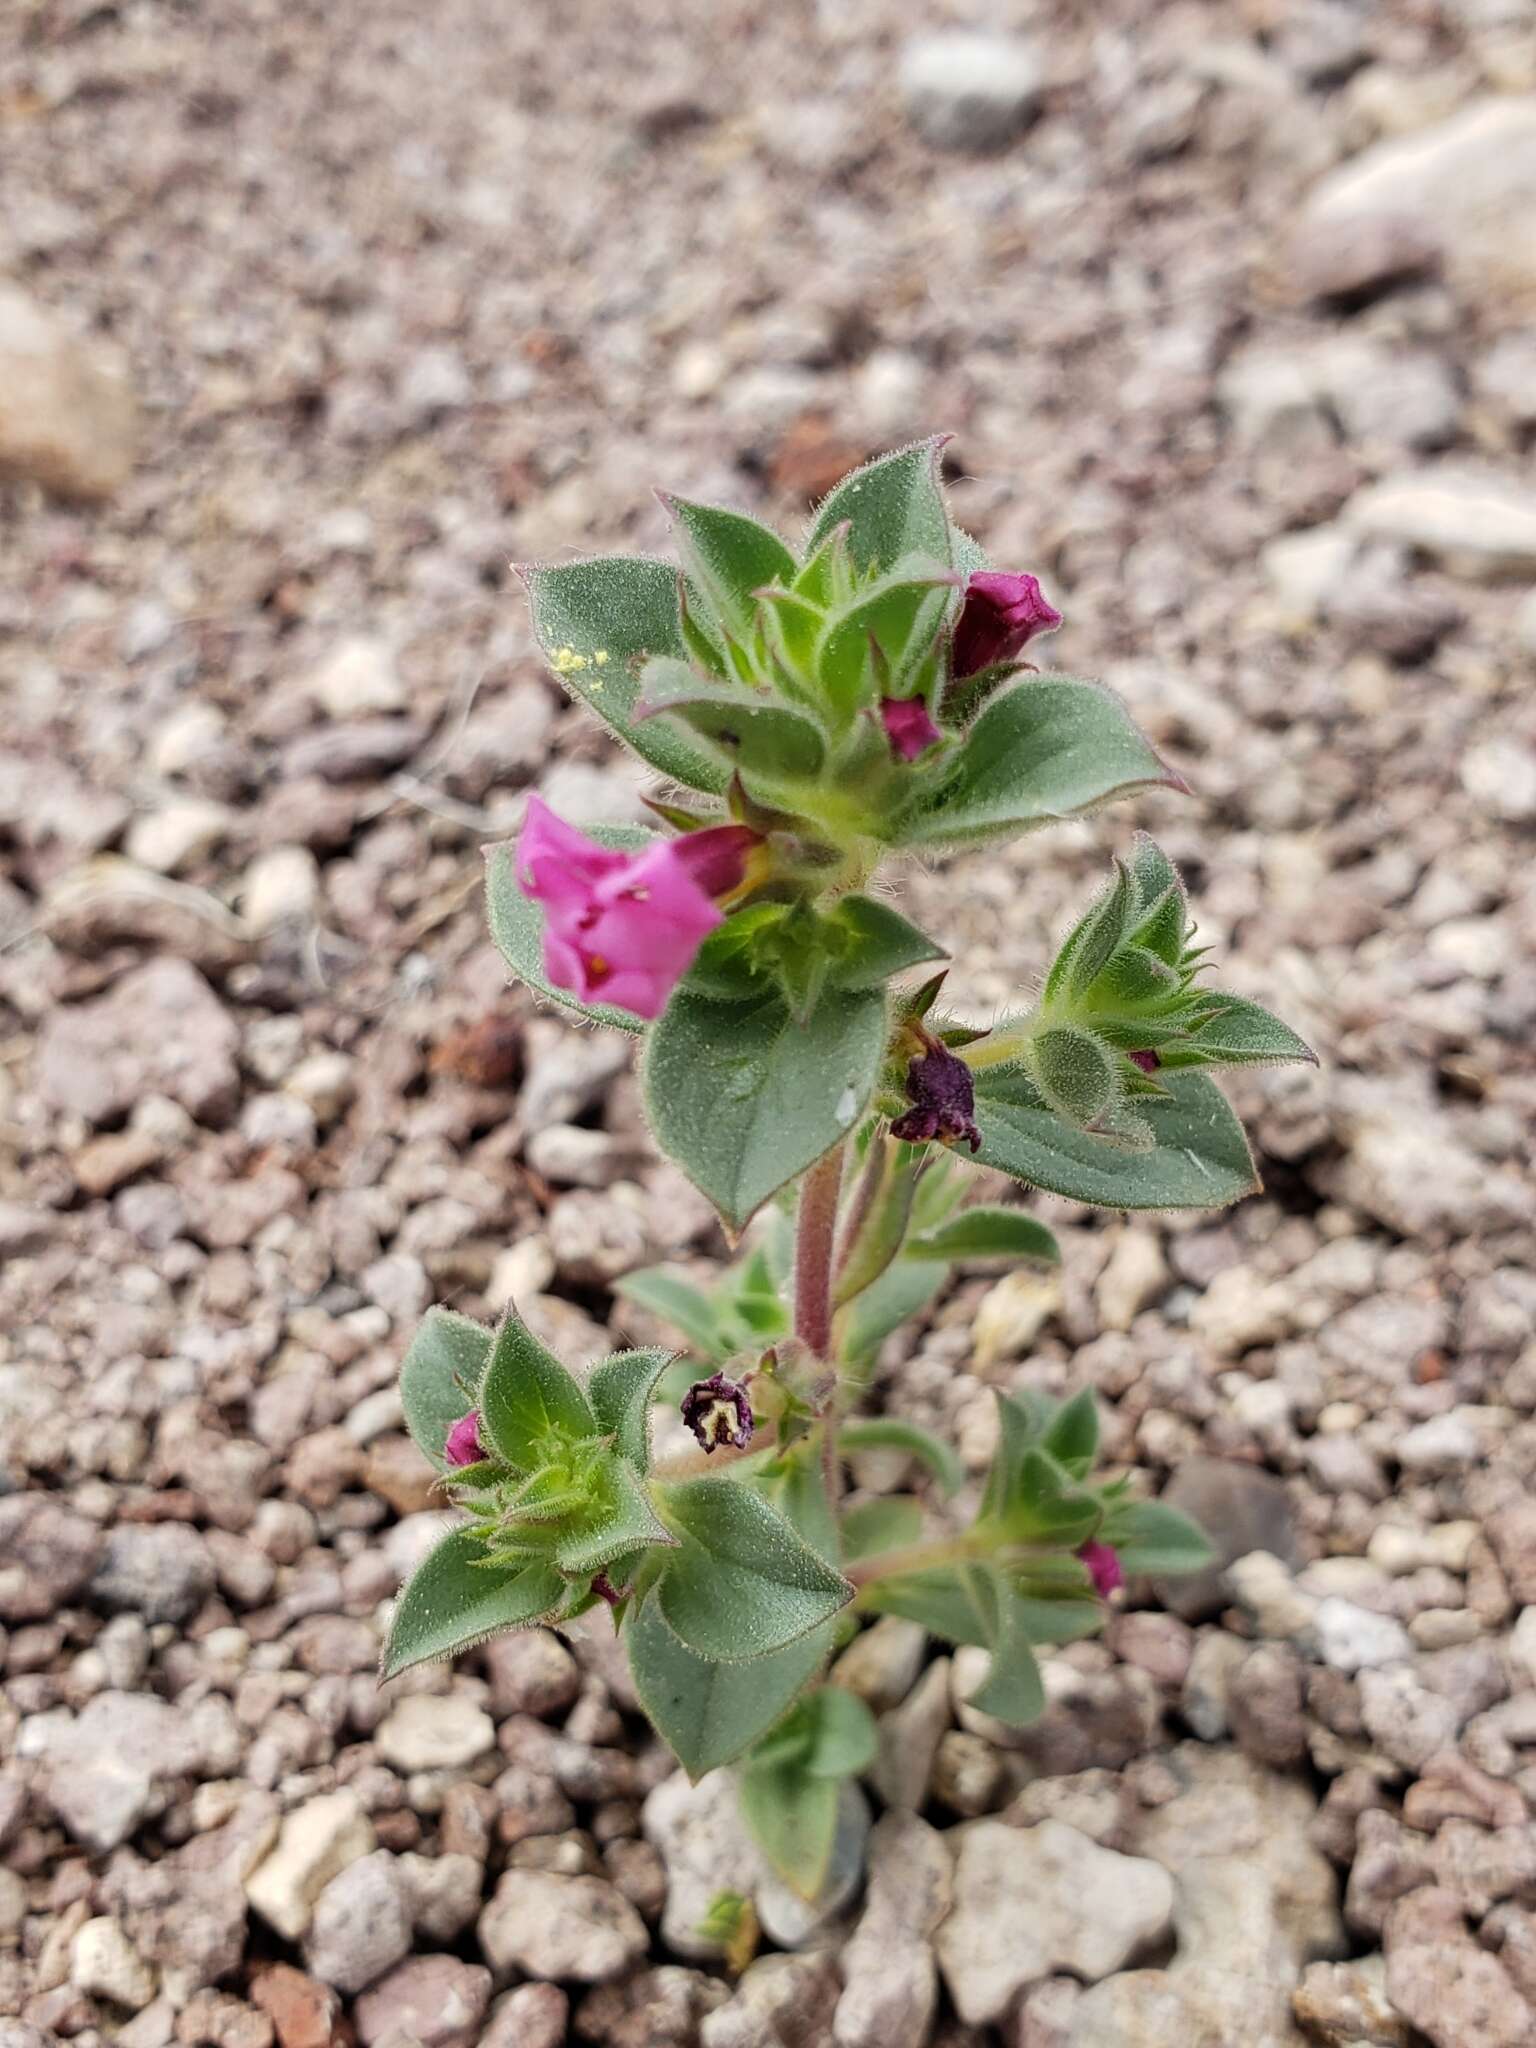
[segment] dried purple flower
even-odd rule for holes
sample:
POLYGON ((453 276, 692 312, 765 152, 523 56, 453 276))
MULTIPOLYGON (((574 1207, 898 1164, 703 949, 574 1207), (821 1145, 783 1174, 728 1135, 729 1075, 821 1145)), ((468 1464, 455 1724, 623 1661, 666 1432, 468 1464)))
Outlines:
POLYGON ((892 1135, 907 1142, 942 1141, 965 1141, 973 1153, 980 1150, 981 1138, 975 1120, 974 1082, 969 1067, 937 1039, 925 1037, 925 1051, 910 1062, 904 1081, 911 1108, 892 1122, 892 1135))
POLYGON ((479 1412, 472 1409, 454 1423, 447 1436, 444 1448, 445 1462, 452 1467, 465 1467, 482 1461, 487 1456, 479 1437, 479 1412))
POLYGON ((738 1449, 745 1448, 753 1436, 754 1418, 746 1388, 718 1371, 709 1378, 695 1383, 686 1391, 681 1404, 681 1417, 707 1454, 723 1444, 738 1449))
POLYGON ((1126 1576, 1115 1548, 1098 1541, 1090 1541, 1079 1548, 1076 1555, 1088 1570, 1096 1593, 1102 1599, 1107 1599, 1124 1585, 1126 1576))

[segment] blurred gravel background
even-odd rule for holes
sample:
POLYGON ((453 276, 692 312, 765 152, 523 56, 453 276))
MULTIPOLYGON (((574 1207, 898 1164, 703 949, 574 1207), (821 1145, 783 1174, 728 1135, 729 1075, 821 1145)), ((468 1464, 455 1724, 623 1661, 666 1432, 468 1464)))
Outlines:
MULTIPOLYGON (((990 8, 455 0, 9 0, 0 23, 0 1553, 0 2033, 0 2045, 613 2048, 1515 2048, 1536 2038, 1536 861, 1536 15, 1529 0, 1048 0, 990 8), (1041 971, 1052 939, 1138 823, 1176 853, 1231 977, 1319 1045, 1322 1069, 1242 1082, 1269 1192, 1225 1217, 1125 1223, 1046 1204, 1067 1246, 1061 1278, 971 1276, 888 1356, 879 1398, 989 1458, 994 1383, 1097 1388, 1111 1450, 1207 1520, 1233 1569, 1050 1659, 1047 1718, 1011 1734, 965 1704, 976 1671, 882 1622, 841 1671, 883 1715, 883 1753, 820 1911, 759 1880, 723 1780, 690 1793, 640 1722, 609 1643, 530 1635, 378 1691, 372 1673, 388 1599, 438 1521, 392 1387, 400 1350, 431 1299, 489 1316, 510 1297, 574 1360, 659 1333, 609 1292, 634 1265, 724 1252, 705 1204, 648 1150, 624 1042, 574 1032, 506 989, 476 899, 482 844, 513 831, 529 786, 577 821, 633 812, 641 782, 539 671, 508 560, 662 546, 654 483, 794 523, 853 461, 943 428, 957 511, 1002 567, 1035 570, 1067 618, 1046 659, 1109 680, 1196 789, 907 878, 916 915, 953 938, 960 997, 983 1018, 1041 971), (765 1957, 733 1980, 696 1926, 722 1884, 757 1893, 765 1957)), ((857 1477, 878 1492, 911 1476, 873 1457, 857 1477)))

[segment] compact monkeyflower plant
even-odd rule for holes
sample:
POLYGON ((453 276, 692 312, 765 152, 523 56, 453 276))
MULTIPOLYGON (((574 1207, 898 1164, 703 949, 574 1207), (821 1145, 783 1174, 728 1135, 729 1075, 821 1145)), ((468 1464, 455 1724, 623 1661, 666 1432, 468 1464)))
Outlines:
POLYGON ((626 1642, 639 1698, 690 1774, 736 1765, 747 1815, 773 1864, 810 1897, 827 1873, 842 1784, 873 1756, 871 1717, 853 1694, 820 1681, 866 1616, 895 1613, 990 1656, 973 1706, 1007 1723, 1027 1723, 1044 1705, 1035 1649, 1091 1633, 1127 1576, 1198 1568, 1209 1554, 1197 1529, 1122 1477, 1096 1477, 1098 1425, 1092 1396, 999 1395, 999 1445, 982 1487, 968 1490, 952 1449, 899 1417, 860 1414, 882 1339, 935 1298, 958 1263, 1057 1259, 1050 1231, 1021 1206, 966 1203, 971 1166, 1108 1210, 1215 1208, 1256 1185, 1244 1133, 1206 1069, 1312 1058, 1296 1034, 1254 1004, 1211 988, 1179 875, 1153 841, 1141 836, 1059 947, 1041 987, 983 1031, 944 1012, 945 947, 888 900, 885 862, 995 843, 1148 791, 1186 789, 1106 689, 1020 658, 1062 620, 1033 575, 995 572, 948 516, 933 441, 868 464, 833 490, 798 549, 744 514, 667 497, 680 562, 593 559, 525 570, 536 632, 554 672, 658 777, 654 827, 577 831, 533 796, 516 843, 490 852, 490 927, 514 974, 577 1016, 636 1033, 655 1141, 713 1202, 741 1255, 709 1291, 664 1268, 628 1276, 619 1289, 679 1331, 689 1352, 623 1351, 578 1376, 549 1354, 512 1311, 495 1331, 442 1309, 430 1312, 401 1370, 405 1416, 461 1517, 410 1579, 395 1607, 386 1674, 527 1624, 561 1625, 601 1602, 626 1642), (907 1493, 846 1500, 846 1455, 878 1446, 904 1451, 919 1477, 907 1493), (680 1415, 686 1449, 653 1459, 653 1413, 664 1402, 680 1415))

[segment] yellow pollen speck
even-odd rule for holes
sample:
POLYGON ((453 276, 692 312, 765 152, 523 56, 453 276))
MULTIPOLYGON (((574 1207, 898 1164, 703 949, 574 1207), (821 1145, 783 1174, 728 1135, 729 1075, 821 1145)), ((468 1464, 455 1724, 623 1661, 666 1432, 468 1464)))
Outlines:
POLYGON ((563 646, 553 651, 550 657, 551 666, 560 676, 578 672, 588 666, 587 659, 570 646, 563 646))
POLYGON ((599 667, 606 666, 610 658, 607 650, 600 649, 594 651, 592 658, 595 665, 599 667))
POLYGON ((589 955, 586 963, 589 976, 595 981, 600 981, 606 978, 611 970, 608 962, 601 955, 589 955))

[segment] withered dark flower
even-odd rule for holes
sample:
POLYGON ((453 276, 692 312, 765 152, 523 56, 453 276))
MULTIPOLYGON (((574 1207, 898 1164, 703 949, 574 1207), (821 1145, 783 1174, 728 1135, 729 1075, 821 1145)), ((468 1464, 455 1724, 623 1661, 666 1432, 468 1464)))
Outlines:
POLYGON ((891 1123, 892 1136, 910 1142, 937 1140, 966 1142, 973 1153, 980 1150, 981 1137, 975 1121, 974 1084, 970 1068, 937 1039, 928 1038, 923 1053, 910 1062, 905 1079, 906 1093, 913 1106, 891 1123))
POLYGON ((745 1387, 718 1371, 708 1378, 697 1382, 688 1389, 681 1403, 681 1417, 707 1454, 723 1444, 741 1450, 751 1441, 754 1425, 752 1407, 745 1387))

